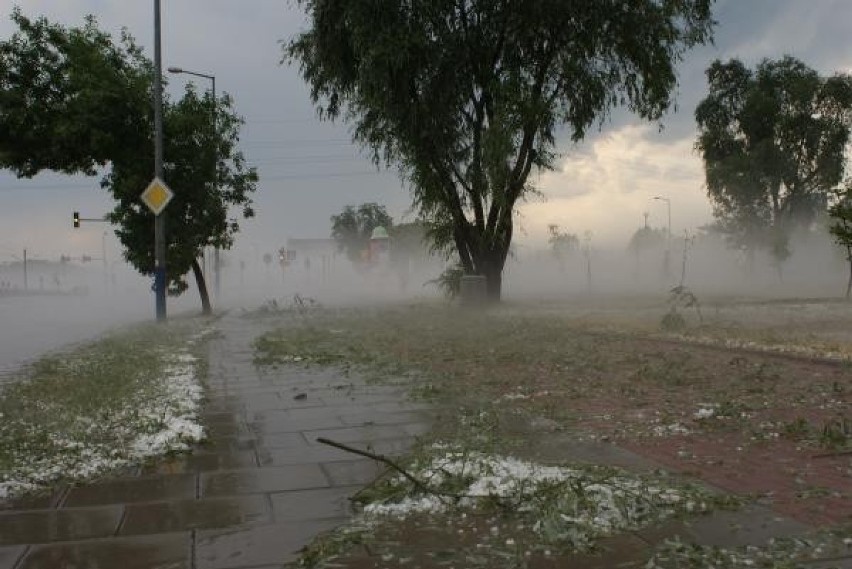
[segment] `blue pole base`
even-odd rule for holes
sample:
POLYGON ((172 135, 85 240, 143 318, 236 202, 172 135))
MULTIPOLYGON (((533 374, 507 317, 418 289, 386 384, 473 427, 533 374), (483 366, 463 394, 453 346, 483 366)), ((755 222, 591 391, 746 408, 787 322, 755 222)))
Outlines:
POLYGON ((156 312, 156 319, 159 321, 166 321, 166 272, 164 267, 159 267, 155 269, 155 294, 156 298, 155 302, 156 312))

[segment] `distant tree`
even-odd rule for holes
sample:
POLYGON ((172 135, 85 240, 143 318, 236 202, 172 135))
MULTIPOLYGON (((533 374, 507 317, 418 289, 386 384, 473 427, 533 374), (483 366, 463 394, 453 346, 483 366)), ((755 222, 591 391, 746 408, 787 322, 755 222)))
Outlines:
POLYGON ((657 229, 647 226, 645 226, 635 231, 628 244, 628 250, 632 253, 637 256, 645 252, 665 247, 667 239, 667 232, 664 228, 657 229))
POLYGON ((717 60, 708 68, 709 94, 697 107, 695 114, 699 129, 697 147, 703 158, 708 192, 721 226, 736 246, 763 247, 770 251, 779 269, 790 253, 788 243, 790 231, 796 226, 808 226, 826 207, 828 194, 842 179, 852 111, 852 76, 839 74, 826 79, 794 57, 785 57, 777 61, 765 60, 752 71, 736 58, 724 64, 717 60))
POLYGON ((566 259, 579 249, 580 245, 579 237, 575 234, 561 231, 558 225, 551 223, 548 227, 549 234, 548 243, 550 246, 551 252, 558 262, 564 272, 566 259))
POLYGON ((490 299, 500 299, 503 269, 514 235, 514 208, 534 189, 529 180, 530 172, 553 167, 557 132, 564 126, 572 141, 582 140, 589 128, 604 121, 613 107, 624 105, 644 118, 656 120, 670 107, 676 82, 675 65, 687 48, 706 42, 712 33, 711 0, 597 0, 593 2, 480 0, 432 0, 428 2, 299 0, 310 18, 310 28, 292 39, 285 47, 285 58, 298 64, 324 119, 342 117, 354 124, 354 139, 372 150, 376 162, 396 166, 410 183, 418 214, 431 225, 430 237, 441 250, 456 252, 465 273, 485 275, 490 299))
MULTIPOLYGON (((142 274, 153 274, 153 218, 138 198, 153 176, 153 110, 152 105, 153 65, 125 31, 118 42, 98 29, 95 19, 89 16, 81 28, 66 28, 43 19, 29 20, 16 8, 11 16, 19 31, 0 43, 0 165, 21 177, 31 177, 44 170, 95 175, 102 166, 109 170, 101 182, 118 202, 109 219, 120 226, 116 233, 125 247, 125 256, 142 274)), ((239 227, 235 219, 228 219, 228 206, 241 207, 243 216, 252 216, 249 194, 255 189, 257 175, 236 149, 241 119, 233 113, 231 97, 223 96, 217 102, 190 89, 176 103, 165 99, 165 180, 177 194, 167 209, 167 261, 169 292, 176 295, 187 288, 185 275, 193 269, 205 313, 211 309, 198 259, 206 245, 229 248, 239 227)))
POLYGON ((384 227, 387 231, 392 228, 393 222, 385 207, 374 203, 366 203, 359 206, 346 206, 340 214, 331 216, 332 229, 331 233, 332 237, 336 242, 340 251, 345 251, 349 259, 356 264, 361 262, 363 251, 367 250, 373 230, 377 227, 384 227))
POLYGON ((846 184, 834 193, 834 202, 829 210, 829 214, 832 220, 829 229, 837 244, 844 248, 846 252, 846 258, 849 264, 850 273, 845 296, 848 300, 852 291, 852 180, 847 180, 846 184))

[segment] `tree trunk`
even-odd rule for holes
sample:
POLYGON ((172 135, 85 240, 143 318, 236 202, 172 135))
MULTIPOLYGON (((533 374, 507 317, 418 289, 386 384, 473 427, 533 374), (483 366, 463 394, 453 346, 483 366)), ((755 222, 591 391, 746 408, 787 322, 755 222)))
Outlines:
POLYGON ((212 314, 212 310, 208 292, 202 269, 197 259, 194 259, 192 263, 192 269, 195 277, 201 300, 202 306, 202 314, 206 316, 212 314))
POLYGON ((849 259, 850 267, 850 274, 847 286, 845 297, 848 301, 850 298, 850 293, 852 293, 852 257, 851 255, 849 259))
POLYGON ((489 303, 496 303, 500 302, 502 293, 502 265, 492 262, 486 264, 485 276, 486 278, 486 287, 487 299, 489 303))

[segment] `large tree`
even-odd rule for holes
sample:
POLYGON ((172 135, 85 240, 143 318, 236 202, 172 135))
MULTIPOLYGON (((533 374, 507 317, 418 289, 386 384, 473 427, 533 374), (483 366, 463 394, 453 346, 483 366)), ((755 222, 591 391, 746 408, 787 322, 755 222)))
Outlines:
POLYGON ((752 71, 736 58, 727 62, 716 61, 708 68, 709 94, 697 107, 695 114, 699 129, 697 147, 704 160, 707 189, 720 225, 736 245, 769 250, 779 267, 790 254, 788 243, 790 231, 796 227, 809 225, 826 208, 828 192, 840 182, 843 175, 852 107, 852 77, 840 74, 826 78, 795 58, 785 57, 777 61, 764 60, 752 71))
MULTIPOLYGON (((153 217, 137 199, 153 175, 153 66, 126 32, 116 42, 90 16, 82 27, 65 28, 42 18, 31 20, 15 9, 11 17, 19 30, 9 39, 0 43, 0 165, 21 177, 31 177, 44 170, 91 175, 106 170, 102 183, 118 201, 109 219, 120 226, 116 233, 125 247, 125 256, 143 275, 153 272, 153 217)), ((241 119, 233 112, 231 99, 225 95, 215 102, 210 95, 202 97, 189 88, 179 101, 165 100, 165 180, 177 194, 167 210, 167 276, 170 293, 177 294, 186 289, 185 275, 193 269, 205 312, 211 309, 198 259, 206 245, 229 248, 238 229, 237 220, 228 218, 228 206, 239 206, 246 217, 252 215, 249 195, 255 188, 257 177, 236 147, 241 119)))
POLYGON ((397 166, 410 183, 418 212, 431 226, 436 245, 455 251, 466 273, 486 276, 491 298, 500 298, 502 269, 514 234, 514 208, 533 188, 528 178, 533 170, 552 167, 557 133, 563 126, 572 140, 581 140, 591 126, 604 120, 615 106, 624 105, 644 118, 657 119, 669 108, 676 79, 674 66, 686 49, 709 40, 712 24, 709 0, 598 0, 594 2, 557 0, 436 0, 400 1, 299 0, 311 19, 311 29, 294 37, 285 47, 285 60, 298 63, 323 118, 343 117, 354 125, 354 139, 373 150, 375 161, 397 166))

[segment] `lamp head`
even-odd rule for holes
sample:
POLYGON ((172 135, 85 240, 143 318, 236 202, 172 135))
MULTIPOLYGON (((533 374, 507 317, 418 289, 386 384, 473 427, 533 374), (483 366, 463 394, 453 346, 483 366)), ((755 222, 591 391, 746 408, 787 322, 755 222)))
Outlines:
POLYGON ((185 72, 182 68, 178 67, 168 67, 167 72, 177 74, 185 72))

